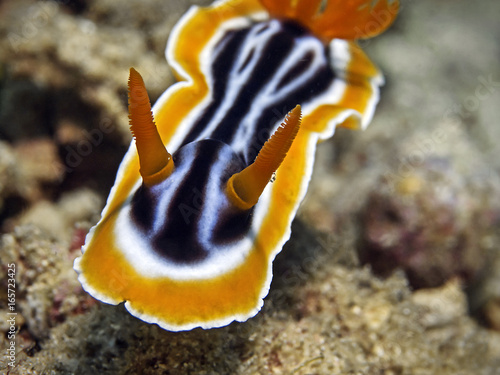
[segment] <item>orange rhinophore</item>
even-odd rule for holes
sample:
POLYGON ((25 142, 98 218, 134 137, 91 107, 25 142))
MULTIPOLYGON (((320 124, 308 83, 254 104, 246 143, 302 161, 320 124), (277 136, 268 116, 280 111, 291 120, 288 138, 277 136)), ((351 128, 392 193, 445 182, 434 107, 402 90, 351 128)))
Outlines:
POLYGON ((152 114, 150 101, 142 78, 138 72, 131 67, 129 79, 129 110, 130 128, 135 140, 140 163, 140 172, 144 182, 147 186, 151 186, 165 180, 172 172, 174 166, 171 156, 166 149, 158 133, 152 114))
POLYGON ((244 210, 249 209, 255 205, 267 184, 271 179, 273 175, 281 164, 291 146, 294 139, 298 132, 301 119, 299 104, 287 115, 282 125, 277 129, 273 135, 263 146, 253 163, 241 171, 236 173, 228 180, 227 187, 227 193, 232 203, 237 207, 244 210))

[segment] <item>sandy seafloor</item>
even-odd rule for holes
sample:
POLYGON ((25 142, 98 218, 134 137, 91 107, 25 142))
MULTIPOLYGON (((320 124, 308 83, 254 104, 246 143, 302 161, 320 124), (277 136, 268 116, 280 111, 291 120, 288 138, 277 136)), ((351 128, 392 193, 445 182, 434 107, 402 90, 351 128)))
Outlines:
POLYGON ((500 142, 500 1, 403 0, 399 17, 387 33, 360 44, 385 73, 386 81, 372 124, 364 133, 343 129, 319 146, 315 170, 307 196, 292 227, 292 237, 274 262, 274 279, 263 309, 255 318, 218 329, 171 333, 130 316, 122 306, 106 306, 84 293, 71 266, 87 231, 98 219, 120 161, 130 142, 126 109, 126 82, 130 65, 142 72, 153 101, 174 81, 162 53, 171 28, 192 2, 184 1, 66 1, 0 0, 0 297, 0 373, 23 374, 500 374, 500 142), (9 366, 8 270, 11 263, 16 264, 16 351, 14 367, 9 366))

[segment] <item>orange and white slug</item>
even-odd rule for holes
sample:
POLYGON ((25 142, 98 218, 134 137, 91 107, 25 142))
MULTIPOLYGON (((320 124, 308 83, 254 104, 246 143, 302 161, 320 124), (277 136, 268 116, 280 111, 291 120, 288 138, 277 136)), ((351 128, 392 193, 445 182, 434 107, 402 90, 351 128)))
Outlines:
POLYGON ((321 9, 322 0, 224 0, 206 8, 192 7, 173 29, 166 50, 167 59, 179 82, 170 87, 158 100, 152 111, 142 77, 132 68, 130 72, 129 89, 130 124, 134 139, 121 165, 100 221, 90 232, 74 267, 85 290, 101 301, 112 304, 123 303, 131 313, 143 320, 173 331, 224 326, 233 321, 244 321, 258 312, 268 291, 272 276, 272 261, 289 237, 291 223, 308 186, 317 142, 332 136, 336 127, 365 128, 371 119, 383 79, 381 74, 355 43, 356 38, 373 36, 385 30, 397 15, 398 3, 379 0, 330 1, 321 9), (267 183, 275 175, 275 183, 267 183))

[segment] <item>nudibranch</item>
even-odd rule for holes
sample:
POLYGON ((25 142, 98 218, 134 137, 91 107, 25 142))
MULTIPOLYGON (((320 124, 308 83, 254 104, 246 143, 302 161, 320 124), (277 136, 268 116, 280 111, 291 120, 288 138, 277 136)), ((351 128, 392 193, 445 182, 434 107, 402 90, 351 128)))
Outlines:
POLYGON ((317 142, 332 136, 336 126, 364 129, 371 120, 383 77, 356 43, 355 39, 371 37, 387 29, 398 12, 398 1, 378 0, 321 1, 314 0, 223 0, 205 8, 193 6, 172 30, 166 50, 166 57, 178 81, 159 98, 152 110, 143 80, 137 71, 131 68, 129 82, 129 118, 134 139, 122 162, 101 219, 90 231, 74 267, 85 290, 99 300, 112 304, 124 303, 129 312, 143 320, 173 331, 224 326, 233 321, 245 321, 259 311, 270 287, 273 260, 290 236, 291 223, 305 194, 311 174, 317 142))

